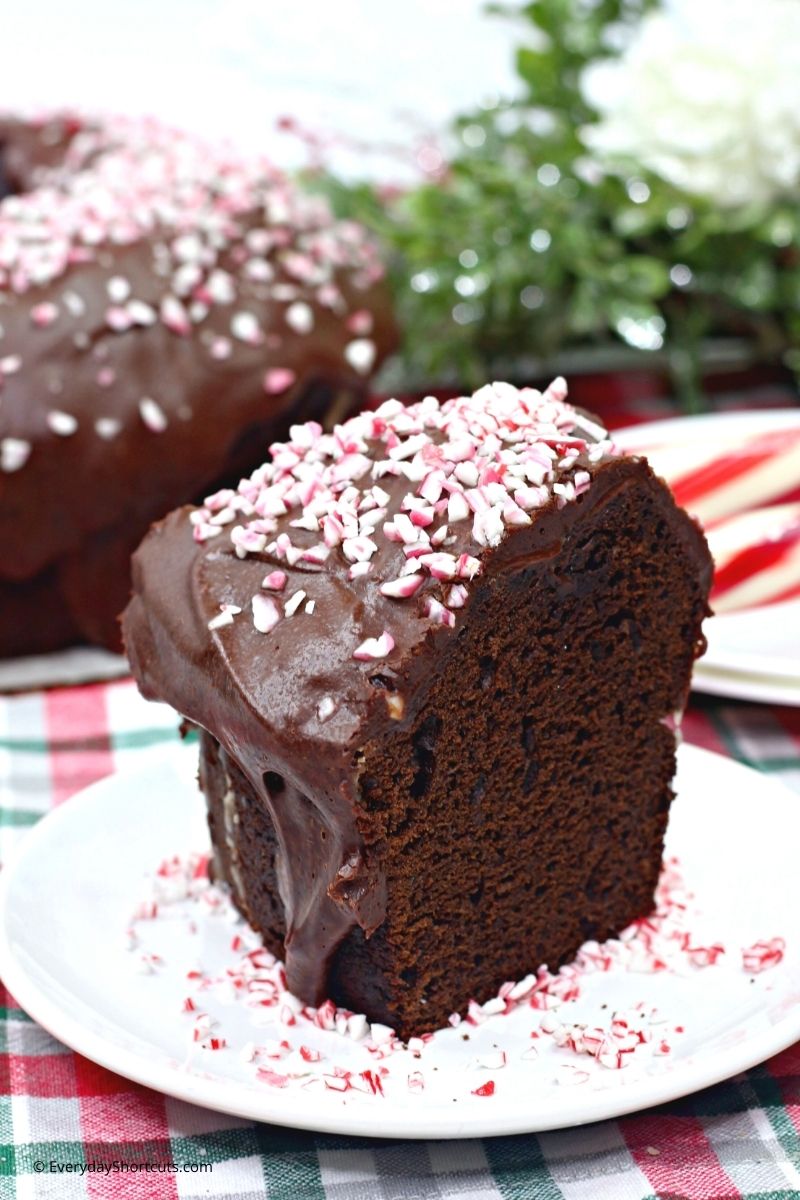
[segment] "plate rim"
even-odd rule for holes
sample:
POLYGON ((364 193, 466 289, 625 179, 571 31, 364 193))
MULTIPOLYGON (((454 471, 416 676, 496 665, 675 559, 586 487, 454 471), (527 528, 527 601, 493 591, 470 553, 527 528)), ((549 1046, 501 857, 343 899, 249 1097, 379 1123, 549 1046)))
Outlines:
POLYGON ((692 679, 692 691, 717 696, 722 698, 746 701, 753 703, 793 707, 800 706, 800 677, 756 673, 743 669, 739 671, 706 663, 701 659, 695 664, 692 679))
POLYGON ((0 661, 0 695, 12 696, 16 693, 55 687, 69 687, 89 683, 101 683, 110 684, 130 676, 131 669, 126 656, 98 646, 78 645, 65 647, 46 653, 10 657, 0 661))
POLYGON ((676 430, 701 425, 705 427, 728 423, 745 426, 751 424, 763 423, 769 426, 785 424, 791 427, 800 426, 800 410, 793 407, 781 408, 752 408, 708 413, 686 414, 630 424, 609 430, 609 437, 615 443, 627 443, 634 445, 640 440, 638 436, 644 431, 669 434, 676 430))
MULTIPOLYGON (((777 671, 773 674, 762 667, 763 657, 745 654, 734 663, 730 658, 720 661, 705 656, 695 663, 691 690, 742 700, 800 706, 800 675, 777 671), (796 680, 796 691, 790 691, 796 680), (757 675, 757 679, 747 678, 757 675)), ((649 439, 656 445, 660 436, 667 445, 676 433, 700 426, 703 430, 716 426, 732 426, 795 427, 800 425, 800 410, 793 408, 756 408, 732 411, 673 416, 621 427, 610 431, 611 440, 625 450, 635 449, 638 443, 645 440, 645 456, 649 439)), ((727 617, 737 617, 738 613, 722 614, 708 618, 707 622, 725 622, 727 617)), ((778 606, 761 606, 747 610, 753 613, 768 612, 778 606)), ((798 601, 788 601, 787 604, 797 605, 798 601)))
MULTIPOLYGON (((110 791, 111 799, 121 779, 126 783, 164 769, 165 763, 183 775, 196 769, 196 747, 174 745, 147 763, 94 782, 37 822, 9 857, 0 874, 0 976, 15 1000, 50 1036, 108 1070, 172 1098, 243 1119, 328 1134, 408 1140, 444 1140, 537 1133, 609 1120, 673 1101, 723 1081, 770 1058, 800 1040, 800 1003, 791 1007, 779 1021, 728 1050, 722 1058, 698 1063, 688 1060, 673 1071, 633 1080, 624 1087, 575 1094, 578 1115, 566 1122, 561 1111, 549 1120, 503 1109, 475 1109, 439 1123, 439 1110, 424 1109, 387 1112, 382 1106, 349 1106, 345 1099, 327 1098, 328 1112, 317 1111, 307 1094, 294 1096, 255 1088, 213 1076, 205 1077, 166 1063, 146 1063, 139 1054, 117 1044, 109 1036, 88 1031, 79 1020, 61 1010, 30 977, 15 955, 7 919, 16 873, 63 824, 73 819, 76 808, 86 808, 110 791)), ((732 770, 756 776, 766 789, 794 796, 785 784, 727 756, 686 743, 678 748, 680 757, 713 759, 732 770)))

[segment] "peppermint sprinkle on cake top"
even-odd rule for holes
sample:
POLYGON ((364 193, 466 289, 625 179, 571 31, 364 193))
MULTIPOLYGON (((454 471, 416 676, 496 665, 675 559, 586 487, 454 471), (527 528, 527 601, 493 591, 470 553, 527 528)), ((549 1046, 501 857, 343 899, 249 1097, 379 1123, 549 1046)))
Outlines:
MULTIPOLYGON (((442 600, 426 595, 422 611, 437 624, 452 625, 468 594, 464 587, 481 572, 483 552, 499 545, 510 529, 532 524, 532 513, 553 501, 559 509, 589 489, 592 465, 614 452, 605 429, 566 402, 566 383, 559 377, 543 392, 502 383, 488 384, 473 394, 441 402, 431 395, 407 408, 394 399, 352 418, 326 434, 315 421, 290 427, 290 441, 271 445, 271 458, 235 489, 222 489, 191 514, 195 540, 202 543, 226 533, 238 557, 258 556, 268 563, 303 570, 321 569, 333 554, 347 562, 349 579, 370 575, 381 541, 401 545, 404 560, 391 578, 374 579, 382 594, 400 602, 412 598, 428 577, 448 585, 442 600)), ((356 658, 382 657, 392 652, 393 638, 387 629, 365 646, 353 647, 356 658)), ((279 622, 258 620, 257 628, 269 633, 279 622)), ((275 571, 265 574, 264 588, 274 588, 275 571)), ((294 616, 298 606, 287 603, 283 615, 294 616)))

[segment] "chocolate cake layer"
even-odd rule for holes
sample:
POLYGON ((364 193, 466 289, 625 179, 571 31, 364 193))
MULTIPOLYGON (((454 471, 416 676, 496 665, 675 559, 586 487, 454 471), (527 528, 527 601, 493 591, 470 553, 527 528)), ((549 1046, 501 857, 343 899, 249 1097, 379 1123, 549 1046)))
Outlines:
POLYGON ((155 517, 253 469, 293 419, 326 418, 332 405, 362 395, 367 375, 395 341, 375 250, 358 226, 335 221, 320 200, 299 194, 280 173, 263 162, 244 161, 151 123, 117 122, 86 126, 54 121, 40 125, 0 120, 0 156, 4 190, 29 189, 0 203, 0 656, 85 640, 119 648, 117 617, 130 592, 125 560, 155 517), (22 600, 34 604, 26 625, 15 618, 22 600))
MULTIPOLYGON (((659 869, 674 768, 674 738, 665 719, 684 706, 693 658, 699 653, 712 564, 702 535, 643 460, 613 458, 594 427, 567 406, 510 389, 486 390, 457 410, 417 409, 407 418, 390 408, 339 433, 339 456, 364 455, 354 487, 363 501, 377 472, 382 512, 367 546, 336 540, 332 525, 330 554, 317 554, 309 507, 289 508, 262 541, 254 521, 227 536, 204 539, 211 510, 195 514, 196 542, 187 510, 174 513, 148 536, 135 558, 135 594, 124 621, 133 668, 146 695, 166 699, 204 728, 200 780, 208 799, 218 872, 272 950, 285 955, 290 988, 309 1003, 330 997, 408 1034, 437 1026, 472 997, 485 1001, 502 984, 546 962, 553 969, 589 937, 604 938, 649 909, 659 869), (435 537, 441 521, 449 526, 432 559, 407 538, 435 537), (513 480, 510 474, 539 456, 550 465, 513 480), (489 451, 466 468, 469 439, 489 451), (454 488, 437 497, 437 470, 454 488), (508 503, 499 498, 498 478, 506 477, 508 503), (286 577, 277 605, 268 595, 286 577), (383 474, 387 461, 409 469, 383 474)), ((306 434, 297 429, 291 447, 275 447, 274 468, 255 488, 257 512, 275 511, 275 477, 292 470, 307 482, 306 434)))

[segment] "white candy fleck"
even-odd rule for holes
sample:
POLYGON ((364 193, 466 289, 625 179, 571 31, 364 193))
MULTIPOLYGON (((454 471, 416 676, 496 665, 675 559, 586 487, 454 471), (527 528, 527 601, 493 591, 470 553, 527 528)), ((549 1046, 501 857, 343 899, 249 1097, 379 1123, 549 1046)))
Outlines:
POLYGON ((281 614, 273 598, 256 593, 252 599, 253 624, 257 631, 263 633, 268 633, 277 625, 281 618, 281 614))
POLYGON ((384 631, 379 638, 369 638, 359 645, 353 653, 353 658, 361 660, 380 659, 386 657, 392 650, 395 644, 394 639, 388 631, 384 631))
POLYGON ((62 299, 64 304, 70 314, 74 317, 78 317, 84 314, 86 307, 85 301, 79 294, 71 290, 63 292, 62 299))
POLYGON ((143 423, 153 432, 162 432, 167 428, 168 422, 164 412, 154 399, 147 397, 143 397, 139 403, 139 410, 143 423))
POLYGON ((0 470, 7 473, 12 473, 22 468, 29 458, 31 451, 31 444, 26 440, 14 437, 7 437, 0 440, 0 470))
POLYGON ((292 596, 284 605, 284 612, 287 617, 294 614, 306 598, 306 592, 302 590, 297 590, 292 596))
POLYGON ((233 624, 235 616, 242 611, 240 607, 232 604, 222 604, 220 613, 208 622, 208 630, 215 630, 233 624))
POLYGON ((205 289, 213 303, 220 304, 230 304, 234 301, 236 293, 233 279, 229 273, 219 268, 211 272, 206 281, 205 289))
POLYGON ((135 324, 142 326, 149 326, 155 323, 157 319, 157 314, 154 308, 142 301, 135 299, 131 299, 127 304, 126 308, 131 321, 135 324))
POLYGON ((231 319, 230 326, 232 335, 242 342, 252 345, 256 345, 263 340, 263 335, 256 317, 250 312, 242 311, 234 314, 231 319))
POLYGON ((197 234, 191 233, 182 235, 175 239, 172 244, 172 251, 176 259, 185 263, 195 263, 202 258, 204 246, 201 240, 197 234))
POLYGON ((116 304, 121 304, 129 299, 131 292, 130 284, 128 280, 120 276, 112 276, 107 283, 107 293, 111 301, 116 304))
POLYGON ((314 316, 312 308, 306 302, 296 301, 287 308, 285 315, 286 323, 297 333, 302 335, 310 333, 314 326, 314 316))
POLYGON ((78 428, 78 420, 71 414, 56 410, 51 410, 47 415, 47 423, 52 432, 60 436, 69 436, 75 433, 78 428))
POLYGON ((121 430, 122 424, 117 418, 98 418, 95 422, 95 430, 100 437, 106 440, 110 440, 117 436, 121 430))
POLYGON ((376 358, 376 346, 371 340, 364 338, 357 338, 346 345, 344 354, 347 361, 359 374, 366 374, 371 370, 376 358))

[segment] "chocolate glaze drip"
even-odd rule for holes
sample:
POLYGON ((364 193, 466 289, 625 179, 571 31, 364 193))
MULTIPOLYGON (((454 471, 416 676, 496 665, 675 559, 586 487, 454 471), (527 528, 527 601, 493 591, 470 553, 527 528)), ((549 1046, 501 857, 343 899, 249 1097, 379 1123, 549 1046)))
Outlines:
MULTIPOLYGON (((460 540, 453 553, 481 553, 485 571, 471 586, 471 599, 457 614, 454 628, 435 626, 420 617, 418 603, 393 601, 379 594, 379 582, 395 577, 404 558, 399 545, 382 539, 369 576, 348 580, 346 563, 333 554, 323 568, 279 565, 289 576, 287 596, 300 586, 316 604, 313 616, 296 615, 266 637, 253 629, 248 606, 268 567, 267 555, 240 559, 214 542, 193 543, 187 509, 175 512, 154 528, 134 557, 134 597, 123 619, 125 637, 134 672, 146 697, 164 699, 212 734, 238 763, 269 810, 280 845, 279 875, 287 925, 286 956, 288 982, 292 991, 311 1003, 324 998, 331 957, 348 931, 358 924, 369 936, 385 918, 387 894, 381 865, 364 845, 359 777, 364 747, 412 726, 432 685, 457 654, 459 630, 497 575, 533 566, 546 572, 575 521, 588 521, 622 489, 634 487, 657 495, 667 522, 707 586, 712 568, 703 536, 642 459, 609 459, 598 464, 582 463, 592 476, 591 487, 580 499, 559 509, 553 501, 538 512, 532 525, 510 531, 494 551, 475 545, 468 522, 455 526, 460 540), (380 628, 390 628, 396 644, 390 661, 365 663, 352 659, 352 648, 380 628), (232 624, 209 633, 207 622, 219 612, 220 601, 245 609, 232 624), (320 700, 333 696, 337 707, 329 719, 319 719, 320 700), (284 782, 278 791, 264 783, 268 773, 284 782)), ((381 482, 391 496, 387 509, 397 511, 408 481, 386 477, 381 482)), ((440 584, 430 578, 420 594, 441 594, 440 584)))

